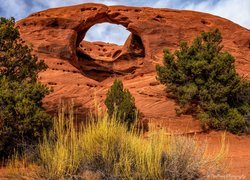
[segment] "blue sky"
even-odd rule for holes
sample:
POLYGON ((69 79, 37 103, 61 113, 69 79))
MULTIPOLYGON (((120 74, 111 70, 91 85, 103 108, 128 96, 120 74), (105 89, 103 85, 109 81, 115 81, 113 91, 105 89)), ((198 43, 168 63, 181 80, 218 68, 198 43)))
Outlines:
MULTIPOLYGON (((71 5, 80 4, 90 2, 101 3, 109 5, 117 5, 140 6, 147 6, 159 8, 164 8, 185 9, 198 11, 205 12, 220 16, 229 19, 234 22, 246 28, 250 29, 250 0, 90 0, 92 1, 86 0, 0 0, 0 16, 9 17, 13 16, 18 20, 25 17, 34 12, 50 8, 71 5)), ((127 37, 128 33, 124 28, 114 25, 110 25, 106 23, 105 24, 97 25, 91 28, 87 34, 86 37, 87 40, 95 41, 97 40, 122 44, 127 37), (112 36, 107 35, 111 34, 112 36)))

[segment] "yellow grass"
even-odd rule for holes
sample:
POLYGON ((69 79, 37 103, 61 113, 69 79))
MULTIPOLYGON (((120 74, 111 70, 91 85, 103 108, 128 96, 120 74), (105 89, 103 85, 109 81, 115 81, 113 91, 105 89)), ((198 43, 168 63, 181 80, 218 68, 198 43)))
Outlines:
POLYGON ((79 145, 80 137, 79 139, 80 132, 77 131, 73 123, 73 114, 70 114, 70 117, 68 118, 65 117, 65 107, 62 107, 61 111, 56 119, 54 117, 53 128, 49 133, 45 133, 44 137, 43 142, 38 145, 40 159, 42 164, 45 171, 41 173, 41 176, 46 176, 50 178, 59 178, 65 175, 70 175, 75 174, 79 167, 81 161, 81 157, 82 153, 80 151, 79 145))
POLYGON ((27 155, 24 154, 20 155, 18 153, 14 153, 8 160, 6 165, 5 165, 0 168, 0 179, 18 179, 22 180, 31 179, 39 179, 39 174, 38 176, 37 172, 40 171, 40 167, 36 164, 32 162, 28 159, 27 155))
POLYGON ((64 114, 65 109, 63 108, 57 119, 55 117, 53 130, 49 132, 44 136, 44 140, 39 145, 39 155, 40 163, 44 170, 39 174, 47 179, 69 178, 74 176, 78 177, 87 172, 97 173, 103 178, 138 179, 190 179, 204 176, 210 173, 216 173, 220 168, 222 160, 224 156, 225 148, 223 141, 221 151, 215 156, 208 156, 206 152, 206 146, 199 143, 192 138, 181 136, 173 136, 166 135, 165 131, 158 132, 148 138, 144 138, 142 133, 135 130, 127 131, 126 125, 119 123, 116 116, 109 118, 107 114, 99 111, 93 116, 90 117, 88 123, 77 128, 74 124, 73 112, 67 118, 64 114))

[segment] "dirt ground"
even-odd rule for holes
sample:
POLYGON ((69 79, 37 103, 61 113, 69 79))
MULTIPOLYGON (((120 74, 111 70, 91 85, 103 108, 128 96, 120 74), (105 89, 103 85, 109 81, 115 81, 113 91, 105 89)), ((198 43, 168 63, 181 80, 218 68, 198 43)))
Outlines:
MULTIPOLYGON (((250 179, 250 137, 242 135, 243 136, 239 136, 228 133, 226 133, 226 142, 228 145, 228 153, 226 156, 226 160, 228 163, 228 168, 226 174, 225 179, 250 179)), ((221 142, 221 138, 224 132, 213 132, 215 131, 205 134, 206 133, 198 134, 197 136, 200 140, 204 140, 206 139, 208 143, 208 148, 211 152, 215 150, 220 148, 221 142)))
POLYGON ((250 179, 250 136, 244 135, 239 136, 227 132, 221 131, 211 131, 206 133, 201 131, 198 120, 192 120, 189 116, 185 116, 181 118, 183 119, 172 121, 174 120, 161 119, 163 120, 155 119, 151 120, 151 126, 158 128, 164 128, 168 129, 170 133, 191 136, 195 138, 201 142, 207 143, 207 150, 209 154, 214 154, 218 153, 221 147, 222 143, 223 135, 225 138, 225 143, 227 150, 225 157, 225 161, 226 166, 225 171, 223 175, 211 176, 211 179, 250 179))

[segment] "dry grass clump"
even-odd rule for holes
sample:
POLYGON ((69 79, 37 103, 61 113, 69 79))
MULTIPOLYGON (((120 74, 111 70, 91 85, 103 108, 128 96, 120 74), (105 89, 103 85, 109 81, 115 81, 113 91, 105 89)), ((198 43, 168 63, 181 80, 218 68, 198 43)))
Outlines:
POLYGON ((30 157, 27 157, 28 154, 21 154, 21 155, 16 152, 12 155, 12 156, 8 158, 7 162, 1 166, 0 169, 0 179, 24 179, 38 179, 40 178, 38 174, 36 173, 40 171, 40 167, 35 163, 31 161, 30 157))
POLYGON ((206 152, 206 147, 201 145, 191 138, 180 136, 168 136, 163 132, 155 133, 147 139, 141 136, 143 134, 135 130, 127 131, 127 126, 118 122, 116 116, 109 118, 107 113, 100 113, 90 118, 88 123, 76 129, 73 123, 74 119, 72 114, 68 117, 64 116, 63 110, 54 121, 53 130, 49 132, 44 136, 44 140, 39 145, 39 154, 40 164, 43 168, 41 175, 47 179, 52 179, 80 177, 88 172, 96 173, 99 178, 117 179, 192 179, 204 176, 210 173, 215 173, 219 170, 225 149, 222 145, 222 151, 215 157, 208 156, 206 152))
POLYGON ((39 160, 44 170, 40 173, 42 177, 55 179, 60 178, 67 175, 77 174, 82 157, 82 153, 79 144, 81 132, 76 130, 73 121, 73 113, 67 118, 65 115, 65 107, 62 107, 61 111, 56 119, 54 118, 52 131, 44 134, 44 137, 42 142, 38 144, 38 148, 39 160))

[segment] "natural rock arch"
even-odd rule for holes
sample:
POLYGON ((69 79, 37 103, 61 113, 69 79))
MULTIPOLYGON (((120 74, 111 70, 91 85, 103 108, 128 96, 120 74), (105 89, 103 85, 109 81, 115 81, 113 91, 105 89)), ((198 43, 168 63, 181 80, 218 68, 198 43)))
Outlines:
MULTIPOLYGON (((245 57, 241 55, 249 56, 249 44, 250 40, 248 30, 241 27, 225 19, 203 13, 187 11, 181 11, 166 9, 160 9, 122 6, 108 6, 100 4, 84 4, 80 5, 51 9, 32 14, 27 18, 20 21, 16 25, 20 27, 21 33, 23 38, 34 45, 34 49, 37 53, 44 54, 48 56, 55 57, 69 61, 74 66, 81 71, 85 71, 86 69, 77 55, 77 48, 84 37, 89 28, 98 23, 106 22, 121 25, 132 33, 131 39, 140 40, 144 50, 144 58, 137 61, 127 63, 125 68, 124 62, 112 61, 105 63, 110 65, 104 66, 111 68, 113 72, 128 72, 129 69, 140 69, 143 73, 155 71, 155 63, 161 62, 163 49, 167 47, 171 50, 178 48, 180 41, 185 40, 189 41, 202 31, 207 31, 216 28, 220 29, 223 36, 227 41, 224 41, 225 50, 232 51, 233 55, 237 58, 236 65, 246 63, 245 57), (232 29, 234 32, 232 35, 232 29), (237 54, 235 50, 237 48, 237 54)), ((248 74, 243 68, 239 68, 244 74, 248 74)), ((95 61, 99 66, 102 62, 95 61)))
MULTIPOLYGON (((223 40, 224 50, 230 52, 236 59, 236 67, 239 74, 250 78, 250 34, 249 30, 227 20, 213 15, 198 12, 138 7, 114 6, 108 6, 100 4, 84 4, 74 6, 51 9, 35 13, 24 19, 17 22, 23 40, 33 45, 34 52, 40 59, 44 59, 49 67, 47 71, 40 74, 40 82, 53 86, 54 92, 44 99, 44 105, 49 112, 56 112, 59 100, 62 99, 74 99, 75 104, 78 108, 77 114, 84 115, 85 111, 81 107, 92 108, 94 98, 99 102, 103 102, 106 95, 107 90, 111 85, 115 77, 120 74, 119 78, 123 80, 125 86, 129 88, 131 93, 135 96, 136 103, 139 110, 148 117, 152 117, 173 119, 175 116, 174 103, 165 98, 164 87, 156 83, 155 74, 155 64, 162 63, 163 49, 168 48, 172 51, 177 49, 181 40, 191 41, 192 39, 203 31, 207 31, 217 28, 222 32, 223 40), (113 61, 83 61, 77 54, 77 48, 89 28, 95 24, 105 22, 123 25, 135 36, 130 38, 135 39, 139 36, 144 48, 144 56, 126 60, 118 59, 113 61), (109 73, 110 78, 103 78, 104 72, 109 73)), ((115 60, 117 54, 114 54, 115 60)))
POLYGON ((113 74, 120 75, 124 74, 133 73, 138 67, 138 60, 145 57, 145 49, 142 41, 140 36, 136 35, 131 32, 124 44, 120 46, 115 44, 111 44, 103 42, 90 42, 83 40, 85 36, 89 29, 95 25, 95 24, 90 27, 79 32, 77 37, 76 50, 76 55, 78 59, 78 63, 82 72, 88 77, 96 80, 101 81, 109 77, 113 74), (127 65, 130 60, 130 66, 127 65))

